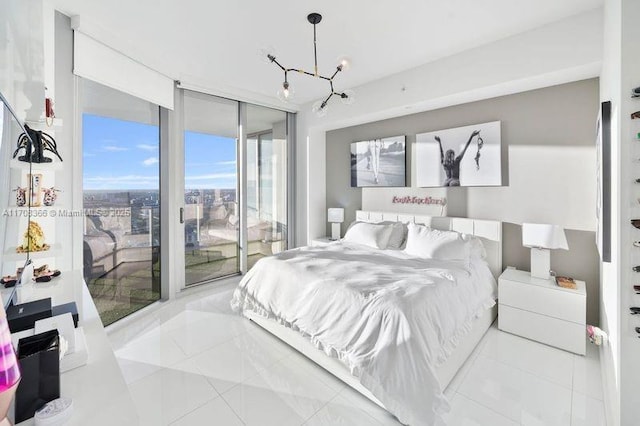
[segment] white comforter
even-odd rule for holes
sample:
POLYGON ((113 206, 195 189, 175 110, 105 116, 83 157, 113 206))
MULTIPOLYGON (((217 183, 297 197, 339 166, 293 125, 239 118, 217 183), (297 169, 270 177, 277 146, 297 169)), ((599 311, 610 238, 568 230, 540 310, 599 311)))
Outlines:
POLYGON ((485 261, 480 259, 469 262, 439 261, 412 258, 397 250, 384 251, 343 243, 336 243, 322 248, 306 247, 288 251, 260 260, 241 281, 231 301, 232 309, 241 312, 251 311, 272 319, 300 332, 325 353, 342 361, 350 370, 402 423, 410 425, 434 425, 449 408, 433 369, 445 361, 460 339, 471 327, 473 320, 495 304, 496 284, 485 261))

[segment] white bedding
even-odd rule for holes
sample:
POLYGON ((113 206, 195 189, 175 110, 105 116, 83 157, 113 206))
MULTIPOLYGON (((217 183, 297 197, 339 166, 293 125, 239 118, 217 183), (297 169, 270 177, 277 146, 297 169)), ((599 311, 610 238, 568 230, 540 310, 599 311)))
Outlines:
POLYGON ((486 262, 480 259, 469 261, 438 261, 413 258, 398 250, 378 250, 359 245, 336 243, 323 247, 306 247, 288 251, 260 260, 245 276, 234 293, 230 306, 239 313, 250 311, 275 320, 286 326, 299 331, 328 355, 341 360, 359 380, 368 389, 405 425, 434 425, 449 407, 433 369, 445 361, 458 342, 471 327, 473 320, 495 304, 497 286, 486 262))

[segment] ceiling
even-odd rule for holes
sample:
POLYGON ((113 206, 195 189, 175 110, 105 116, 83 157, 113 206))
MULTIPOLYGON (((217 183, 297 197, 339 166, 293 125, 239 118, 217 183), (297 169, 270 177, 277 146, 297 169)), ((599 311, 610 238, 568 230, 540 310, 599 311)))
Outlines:
MULTIPOLYGON (((313 62, 312 26, 305 19, 309 12, 320 12, 324 18, 317 28, 319 65, 321 74, 332 74, 339 56, 346 55, 352 59, 352 69, 335 79, 336 91, 351 88, 447 56, 600 7, 603 0, 404 0, 393 2, 354 0, 297 1, 275 0, 216 1, 196 0, 167 1, 149 0, 46 0, 68 15, 79 15, 82 23, 89 22, 100 27, 102 33, 108 33, 110 40, 102 40, 118 50, 175 79, 213 89, 224 89, 231 93, 237 89, 253 95, 274 97, 284 75, 274 65, 262 62, 256 53, 260 48, 275 46, 277 59, 285 66, 312 70, 313 62)), ((322 97, 329 91, 327 83, 309 77, 294 75, 289 80, 296 90, 295 104, 302 104, 322 97)))

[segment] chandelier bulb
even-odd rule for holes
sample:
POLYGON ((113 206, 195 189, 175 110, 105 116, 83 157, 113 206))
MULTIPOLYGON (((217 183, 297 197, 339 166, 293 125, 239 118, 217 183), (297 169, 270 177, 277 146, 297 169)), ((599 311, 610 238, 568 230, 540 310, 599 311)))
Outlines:
POLYGON ((273 47, 269 46, 269 47, 258 49, 256 53, 260 60, 266 63, 272 63, 275 61, 276 57, 275 49, 273 47))
POLYGON ((340 100, 343 104, 350 105, 354 103, 355 101, 355 92, 349 89, 344 91, 343 92, 340 96, 340 100))
POLYGON ((338 58, 338 66, 337 66, 340 71, 348 71, 351 67, 351 61, 349 57, 345 56, 342 56, 338 58))
POLYGON ((280 100, 284 102, 288 102, 292 100, 294 96, 295 92, 294 88, 286 81, 285 81, 282 86, 277 92, 277 95, 280 100))
POLYGON ((322 117, 326 116, 327 113, 329 108, 327 101, 318 101, 316 102, 315 102, 312 108, 312 112, 314 112, 318 117, 322 117))

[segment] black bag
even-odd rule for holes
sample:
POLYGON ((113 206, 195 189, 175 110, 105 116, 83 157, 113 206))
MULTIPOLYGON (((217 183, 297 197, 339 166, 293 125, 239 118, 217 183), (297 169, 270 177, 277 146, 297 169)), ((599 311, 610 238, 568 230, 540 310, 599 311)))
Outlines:
POLYGON ((15 403, 15 422, 19 423, 33 417, 36 411, 48 402, 60 397, 59 343, 58 330, 52 330, 19 340, 18 347, 18 359, 22 377, 16 392, 15 403))

